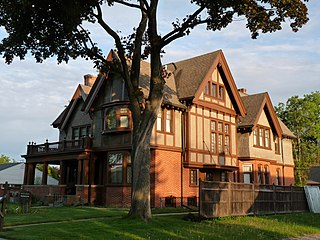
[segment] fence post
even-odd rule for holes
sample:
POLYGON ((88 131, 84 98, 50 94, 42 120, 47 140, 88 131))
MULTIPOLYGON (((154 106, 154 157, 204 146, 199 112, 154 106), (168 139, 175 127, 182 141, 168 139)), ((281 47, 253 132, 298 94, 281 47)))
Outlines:
POLYGON ((201 213, 202 205, 202 199, 201 195, 202 191, 202 183, 203 185, 201 178, 199 178, 199 196, 198 200, 199 199, 198 209, 199 219, 202 215, 202 211, 201 213))
POLYGON ((273 203, 274 213, 276 213, 276 187, 273 183, 273 203))
POLYGON ((252 183, 252 204, 251 202, 252 209, 251 210, 254 215, 255 215, 255 205, 254 207, 255 203, 255 185, 256 184, 252 183))
POLYGON ((231 216, 233 214, 232 207, 232 199, 230 198, 232 198, 231 194, 232 196, 231 187, 231 182, 229 182, 227 183, 228 187, 228 216, 231 216))

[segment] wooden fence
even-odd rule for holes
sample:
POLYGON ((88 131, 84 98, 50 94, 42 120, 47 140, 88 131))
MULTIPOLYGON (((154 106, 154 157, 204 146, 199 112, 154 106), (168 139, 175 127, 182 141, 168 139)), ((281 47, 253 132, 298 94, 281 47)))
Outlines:
POLYGON ((284 213, 308 211, 308 206, 304 190, 302 187, 268 185, 260 185, 225 182, 216 182, 200 181, 199 194, 200 197, 199 202, 199 210, 200 216, 207 218, 211 218, 227 216, 248 215, 270 214, 277 213, 284 213))

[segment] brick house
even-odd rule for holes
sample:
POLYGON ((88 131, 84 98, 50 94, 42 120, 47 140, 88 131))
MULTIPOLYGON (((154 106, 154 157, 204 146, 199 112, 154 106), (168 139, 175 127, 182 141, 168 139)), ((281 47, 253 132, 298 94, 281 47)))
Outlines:
MULTIPOLYGON (((238 90, 223 53, 219 50, 214 52, 170 64, 164 66, 170 73, 166 79, 163 102, 152 133, 151 146, 151 205, 157 207, 162 205, 173 196, 191 204, 198 195, 198 178, 217 181, 229 181, 268 184, 293 184, 293 163, 291 147, 291 141, 294 136, 277 117, 267 93, 247 95, 244 90, 238 90)), ((27 147, 25 174, 24 185, 35 195, 42 199, 45 195, 56 193, 80 196, 81 202, 108 205, 128 205, 130 201, 131 185, 131 159, 130 155, 132 123, 124 81, 115 73, 110 72, 106 75, 93 76, 85 74, 85 83, 78 86, 69 104, 53 123, 53 127, 60 130, 59 142, 39 144, 31 143, 27 147), (34 171, 36 164, 44 164, 44 169, 50 164, 60 165, 60 186, 49 186, 46 181, 47 174, 44 170, 42 185, 34 186, 34 171)), ((146 62, 142 62, 140 84, 145 96, 147 97, 150 65, 146 62)), ((112 50, 107 59, 108 61, 117 56, 112 50)), ((143 98, 140 104, 144 104, 143 98)))

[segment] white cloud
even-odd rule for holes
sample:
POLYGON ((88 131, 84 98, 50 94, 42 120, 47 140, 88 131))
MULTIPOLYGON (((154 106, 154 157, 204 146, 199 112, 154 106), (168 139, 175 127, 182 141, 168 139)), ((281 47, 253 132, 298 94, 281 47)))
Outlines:
MULTIPOLYGON (((245 21, 234 22, 224 30, 216 32, 208 32, 202 27, 194 29, 189 36, 178 40, 165 48, 166 53, 163 59, 164 63, 180 60, 220 49, 224 52, 237 86, 247 88, 249 93, 263 92, 268 91, 274 104, 283 101, 294 95, 303 95, 320 89, 320 44, 320 17, 319 13, 320 1, 310 1, 310 22, 297 33, 292 33, 288 27, 284 27, 283 31, 271 34, 260 35, 257 40, 250 39, 250 32, 244 28, 245 21)), ((72 61, 68 64, 57 65, 54 60, 48 60, 41 64, 37 64, 28 56, 25 61, 16 61, 8 66, 1 60, 0 65, 0 130, 1 134, 0 143, 0 154, 6 154, 18 160, 20 155, 26 153, 26 146, 29 141, 44 142, 47 138, 51 141, 57 141, 58 131, 50 126, 63 109, 70 99, 78 83, 83 83, 83 75, 88 73, 95 74, 92 63, 82 60, 72 61)), ((171 29, 171 23, 177 15, 181 20, 190 9, 184 0, 163 1, 159 13, 160 32, 163 34, 171 29)), ((134 11, 124 8, 117 7, 105 12, 112 22, 112 26, 126 34, 130 32, 137 17, 134 11)), ((100 26, 89 26, 95 40, 102 43, 102 47, 106 54, 114 45, 112 39, 104 34, 100 26)), ((0 36, 3 36, 3 29, 0 29, 0 36)))

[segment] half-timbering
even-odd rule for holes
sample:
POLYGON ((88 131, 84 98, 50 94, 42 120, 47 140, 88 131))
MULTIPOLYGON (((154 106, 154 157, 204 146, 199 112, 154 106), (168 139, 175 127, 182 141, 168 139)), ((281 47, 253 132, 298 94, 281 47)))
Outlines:
MULTIPOLYGON (((288 185, 293 184, 293 162, 291 148, 291 141, 294 136, 277 117, 267 93, 247 95, 244 89, 238 90, 223 53, 219 50, 214 52, 163 66, 169 73, 166 79, 163 102, 153 130, 151 142, 151 206, 174 205, 176 198, 183 199, 185 204, 194 204, 198 194, 198 179, 252 183, 288 185)), ((85 83, 78 86, 69 104, 53 123, 53 127, 59 129, 60 137, 58 142, 40 144, 30 143, 27 148, 24 185, 28 189, 40 198, 56 193, 76 196, 84 203, 111 205, 130 205, 131 183, 131 164, 132 122, 125 85, 120 76, 112 72, 97 77, 85 75, 85 83), (58 186, 49 186, 46 181, 48 173, 44 170, 41 185, 34 185, 34 173, 37 164, 42 164, 45 170, 49 164, 60 165, 60 180, 58 186)), ((148 93, 148 79, 150 65, 146 62, 142 62, 140 86, 146 97, 148 93)), ((114 56, 112 51, 108 57, 114 56)))

